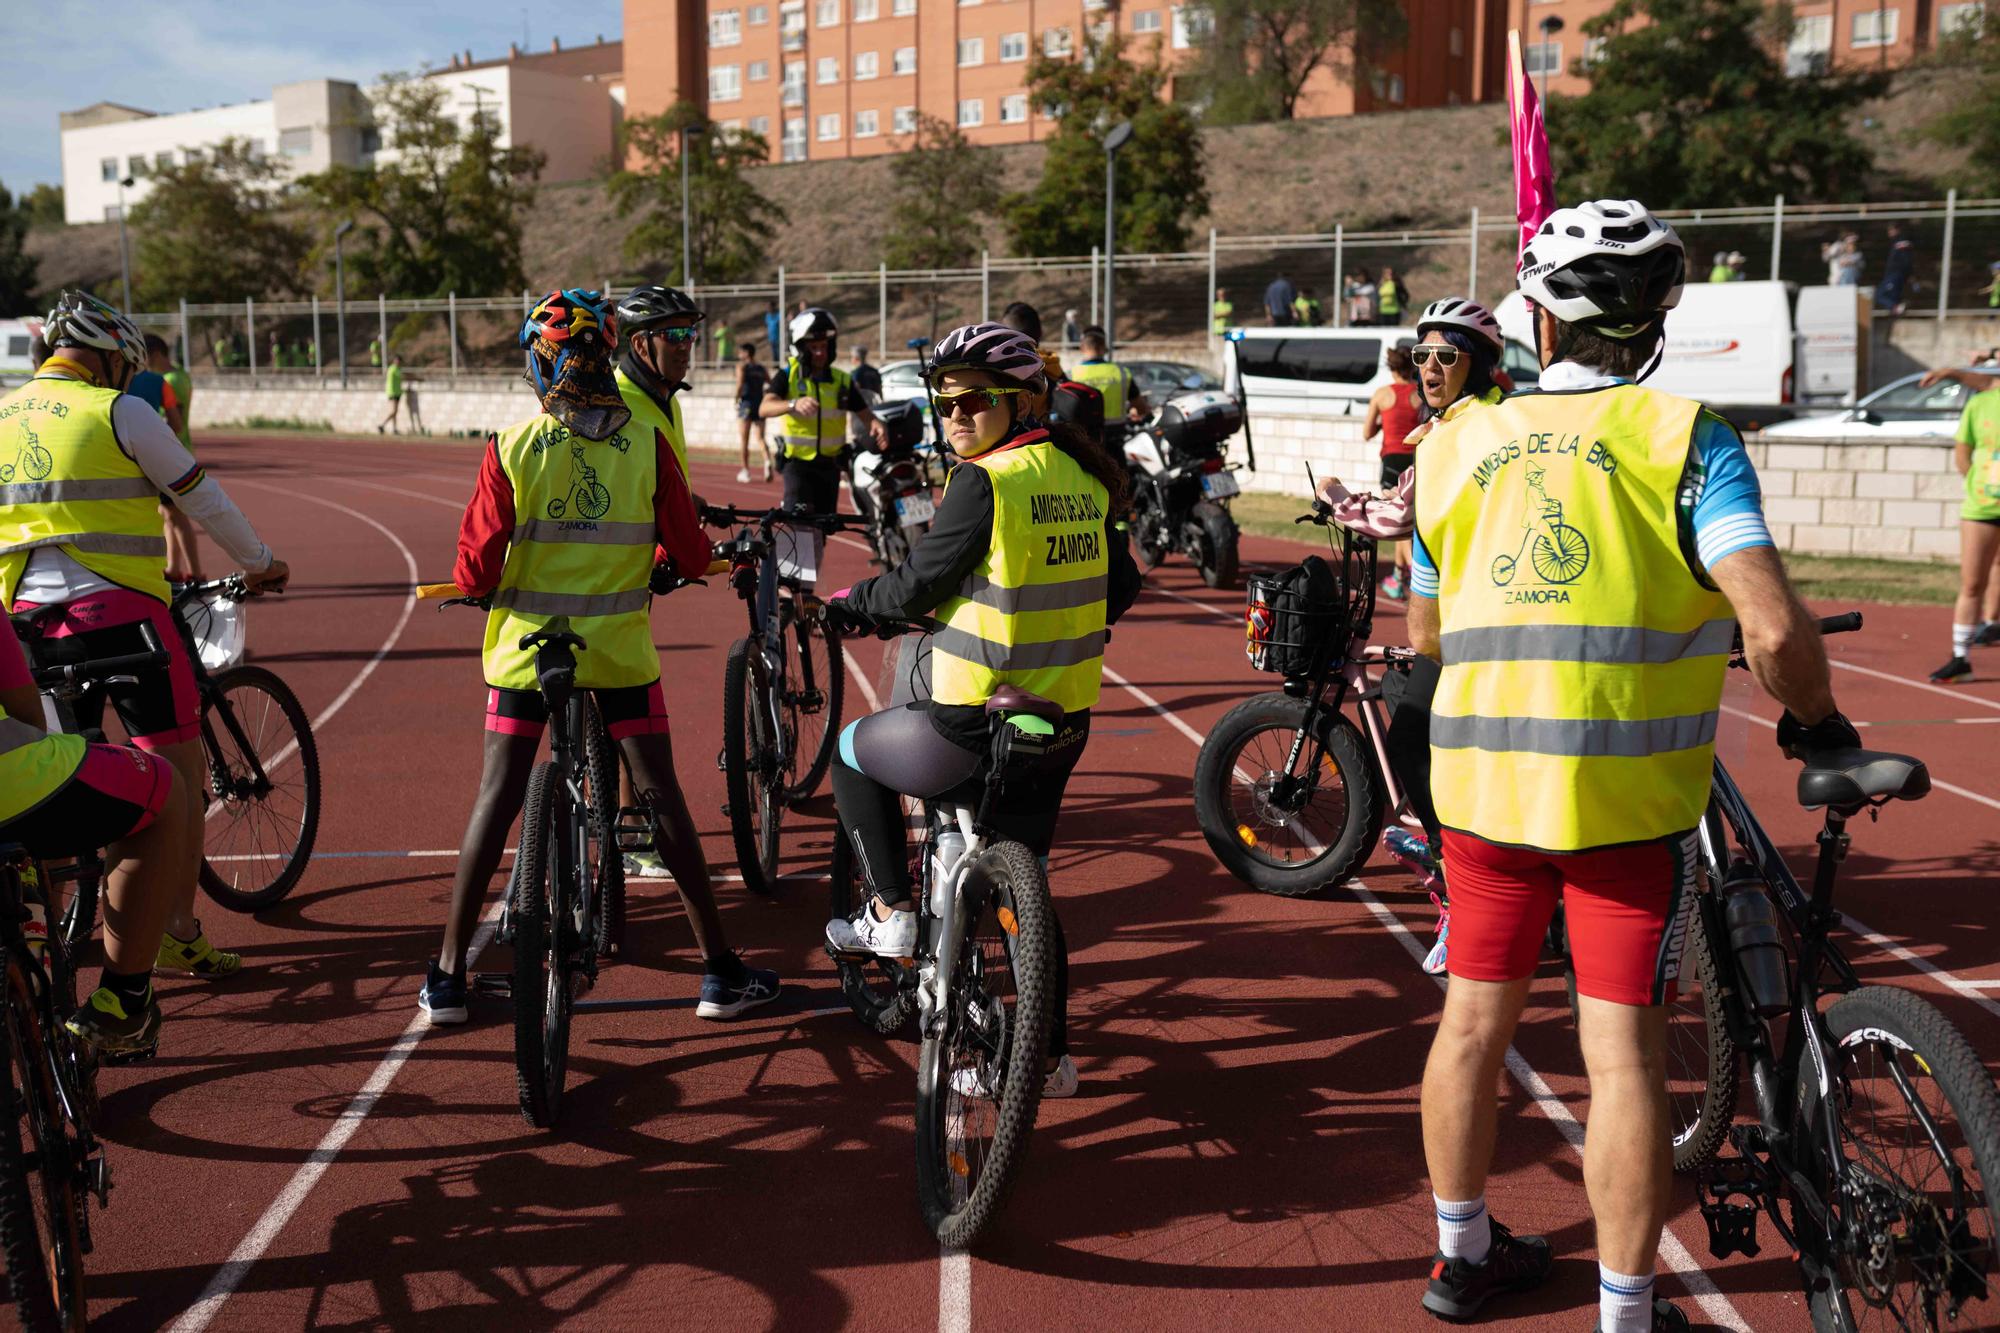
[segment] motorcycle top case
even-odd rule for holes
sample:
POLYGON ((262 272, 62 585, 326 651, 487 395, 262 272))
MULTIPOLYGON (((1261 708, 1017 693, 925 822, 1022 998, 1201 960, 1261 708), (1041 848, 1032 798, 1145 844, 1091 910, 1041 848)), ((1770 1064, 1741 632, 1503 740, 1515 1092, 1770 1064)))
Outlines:
POLYGON ((906 450, 916 447, 924 438, 924 405, 914 399, 877 404, 872 410, 887 432, 887 449, 906 450))
POLYGON ((1179 395, 1167 401, 1160 411, 1156 428, 1176 454, 1204 456, 1217 454, 1226 440, 1242 429, 1244 419, 1242 406, 1233 395, 1220 391, 1203 391, 1179 395))

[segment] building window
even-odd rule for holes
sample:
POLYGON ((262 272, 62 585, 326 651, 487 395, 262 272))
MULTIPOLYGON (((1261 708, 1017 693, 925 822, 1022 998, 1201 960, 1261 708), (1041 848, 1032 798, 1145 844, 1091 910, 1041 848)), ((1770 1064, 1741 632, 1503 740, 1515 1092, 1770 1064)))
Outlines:
POLYGON ((371 124, 361 128, 359 136, 359 151, 364 156, 371 156, 379 152, 382 146, 382 138, 380 128, 371 124))
POLYGON ((877 137, 879 133, 879 112, 872 110, 855 112, 853 134, 855 138, 864 138, 877 137))
POLYGON ((1529 75, 1559 75, 1562 71, 1562 44, 1557 41, 1546 41, 1527 44, 1523 51, 1525 72, 1529 75))
POLYGON ((891 73, 896 76, 915 75, 917 67, 917 52, 915 47, 898 48, 893 54, 891 73))
POLYGON ((959 39, 957 50, 957 62, 960 67, 977 66, 983 63, 983 39, 975 37, 959 39))
POLYGON ((837 57, 821 57, 817 59, 815 81, 820 85, 838 83, 840 76, 840 65, 837 57))
POLYGON ((1959 37, 1976 38, 1982 34, 1986 5, 1984 0, 1969 0, 1969 2, 1942 4, 1938 10, 1938 34, 1941 39, 1959 37))
POLYGON ((817 139, 822 142, 837 141, 841 136, 841 117, 839 113, 826 113, 817 116, 817 139))
POLYGON ((798 3, 781 6, 780 13, 781 46, 784 51, 802 50, 805 42, 805 16, 802 0, 798 3))
POLYGON ((875 21, 879 16, 879 0, 854 0, 853 9, 853 21, 858 22, 875 21))
POLYGON ((803 105, 806 81, 804 62, 795 62, 785 63, 782 90, 782 102, 788 106, 803 105))
POLYGON ((1101 10, 1107 7, 1109 0, 1083 0, 1083 8, 1087 11, 1101 10))
POLYGON ((891 11, 893 16, 907 16, 914 15, 917 10, 917 0, 892 0, 892 6, 891 11))
POLYGON ((279 149, 282 154, 289 157, 297 157, 309 155, 312 149, 312 130, 308 128, 281 129, 279 133, 279 149))
POLYGON ((1387 94, 1390 103, 1399 105, 1404 102, 1406 89, 1404 77, 1399 74, 1393 74, 1389 76, 1387 94))
POLYGON ((730 119, 717 122, 717 127, 722 131, 729 133, 740 131, 742 127, 742 120, 730 119))
POLYGON ((1000 123, 1005 124, 1016 124, 1025 123, 1028 118, 1028 99, 1026 94, 1012 94, 1003 97, 1000 102, 1000 123))
POLYGON ((1794 76, 1812 76, 1825 73, 1829 67, 1833 34, 1833 19, 1831 15, 1797 17, 1788 42, 1786 56, 1787 73, 1794 76))
POLYGON ((1608 37, 1597 36, 1586 38, 1583 49, 1582 60, 1586 68, 1595 67, 1603 61, 1608 44, 1608 37))
POLYGON ((253 137, 245 140, 245 150, 249 159, 253 161, 262 161, 266 154, 266 146, 261 137, 253 137))
POLYGON ((121 210, 117 204, 108 204, 103 207, 103 220, 107 222, 114 222, 119 219, 121 210))
POLYGON ((1028 52, 1028 35, 1024 32, 1003 35, 1000 41, 1000 58, 1002 62, 1015 62, 1027 60, 1028 52))
POLYGON ((750 132, 762 138, 768 139, 770 128, 770 118, 766 116, 756 116, 751 118, 748 123, 748 128, 750 132))
POLYGON ((1044 56, 1050 58, 1063 58, 1073 54, 1074 46, 1073 34, 1068 27, 1055 27, 1044 30, 1042 37, 1042 47, 1044 56))
POLYGON ((1132 16, 1132 30, 1136 33, 1158 33, 1161 29, 1161 15, 1158 9, 1147 9, 1134 12, 1132 16))
POLYGON ((747 81, 767 81, 770 77, 770 66, 769 61, 752 61, 748 66, 746 75, 747 81))
POLYGON ((872 80, 879 76, 879 58, 878 53, 870 51, 859 53, 854 57, 853 76, 855 80, 872 80))
POLYGON ((769 10, 767 5, 755 5, 748 8, 746 17, 749 24, 753 26, 766 25, 769 21, 769 10))
POLYGON ((838 26, 840 22, 840 0, 816 0, 815 21, 817 27, 831 27, 838 26))
POLYGON ((917 126, 917 115, 916 108, 912 106, 902 106, 894 109, 892 116, 892 133, 905 134, 913 133, 917 126))
POLYGON ((984 124, 984 106, 983 99, 961 99, 957 105, 957 124, 961 127, 976 127, 984 124))
POLYGON ((1213 29, 1213 15, 1202 5, 1181 5, 1172 7, 1172 44, 1175 49, 1186 49, 1204 40, 1213 29))
POLYGON ((784 162, 804 161, 807 155, 806 123, 803 117, 789 117, 785 120, 781 156, 784 162))
POLYGON ((1449 55, 1453 57, 1462 57, 1464 53, 1464 37, 1462 28, 1454 27, 1449 31, 1448 46, 1449 55))
POLYGON ((126 175, 132 178, 137 179, 145 177, 148 173, 146 160, 143 155, 132 155, 127 158, 126 175))
POLYGON ((741 66, 732 64, 712 67, 709 72, 708 93, 710 101, 737 101, 742 95, 741 66))
POLYGON ((712 12, 709 18, 709 40, 711 47, 726 47, 740 44, 742 38, 740 12, 734 9, 712 12))
POLYGON ((106 183, 112 183, 119 179, 117 158, 113 157, 102 159, 100 163, 101 180, 106 183))
POLYGON ((1892 9, 1874 9, 1855 12, 1851 20, 1851 45, 1856 48, 1870 48, 1893 45, 1898 39, 1900 11, 1892 9))

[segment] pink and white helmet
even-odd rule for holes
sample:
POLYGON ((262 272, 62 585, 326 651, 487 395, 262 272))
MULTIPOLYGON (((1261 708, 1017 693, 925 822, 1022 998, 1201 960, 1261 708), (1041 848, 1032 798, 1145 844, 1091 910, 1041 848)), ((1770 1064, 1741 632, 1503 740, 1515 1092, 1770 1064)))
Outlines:
POLYGON ((956 328, 942 338, 933 351, 929 374, 932 381, 945 372, 959 370, 981 371, 1030 385, 1039 381, 1044 373, 1044 363, 1034 340, 1022 333, 999 323, 986 322, 956 328))

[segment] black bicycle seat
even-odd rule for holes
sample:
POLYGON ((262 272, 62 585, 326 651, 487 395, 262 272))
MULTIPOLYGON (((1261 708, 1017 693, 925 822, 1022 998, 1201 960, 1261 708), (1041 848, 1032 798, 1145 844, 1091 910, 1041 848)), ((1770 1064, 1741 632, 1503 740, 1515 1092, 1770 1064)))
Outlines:
POLYGON ((1858 749, 1836 749, 1808 755, 1798 778, 1797 793, 1800 804, 1809 808, 1857 809, 1875 799, 1917 800, 1929 793, 1932 785, 1924 762, 1908 756, 1858 749))
POLYGON ((1021 713, 1041 718, 1053 724, 1061 722, 1065 711, 1053 701, 1011 685, 1002 684, 984 704, 985 713, 989 716, 1006 713, 1021 713))

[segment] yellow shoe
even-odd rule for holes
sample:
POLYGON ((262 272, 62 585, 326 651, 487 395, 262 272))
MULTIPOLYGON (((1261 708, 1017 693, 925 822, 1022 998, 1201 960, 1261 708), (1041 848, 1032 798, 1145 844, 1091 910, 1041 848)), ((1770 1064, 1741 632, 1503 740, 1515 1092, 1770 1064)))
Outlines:
POLYGON ((197 920, 197 934, 192 941, 183 941, 164 931, 155 969, 212 978, 220 978, 234 975, 241 967, 241 955, 216 949, 201 930, 197 920))
POLYGON ((101 1055, 113 1056, 150 1054, 158 1047, 161 1013, 149 989, 144 1005, 130 1010, 117 994, 106 988, 98 988, 86 1001, 83 1007, 70 1016, 65 1025, 70 1033, 101 1055))

